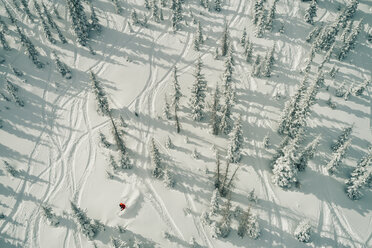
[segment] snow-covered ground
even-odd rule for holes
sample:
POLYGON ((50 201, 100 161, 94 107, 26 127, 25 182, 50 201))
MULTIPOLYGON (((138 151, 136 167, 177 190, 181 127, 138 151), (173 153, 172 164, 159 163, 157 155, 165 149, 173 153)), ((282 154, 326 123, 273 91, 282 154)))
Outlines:
MULTIPOLYGON (((372 247, 372 191, 366 191, 362 199, 355 201, 349 200, 344 191, 345 181, 356 164, 367 152, 372 140, 372 99, 368 90, 360 96, 351 96, 348 101, 334 96, 335 89, 344 82, 347 88, 371 78, 372 58, 372 46, 366 38, 371 29, 371 0, 360 0, 354 20, 365 20, 354 50, 341 62, 334 58, 323 68, 327 73, 335 64, 340 70, 333 79, 326 73, 325 82, 329 89, 321 88, 317 102, 312 108, 305 135, 305 144, 320 134, 321 140, 316 154, 306 171, 299 173, 300 188, 284 190, 272 184, 270 162, 281 139, 276 130, 281 111, 303 77, 302 70, 312 46, 304 40, 313 27, 304 21, 303 14, 309 3, 296 0, 280 0, 277 5, 277 11, 272 32, 266 31, 263 38, 255 38, 252 20, 253 1, 235 0, 223 1, 221 13, 204 9, 197 0, 185 0, 184 7, 185 21, 175 34, 171 29, 169 7, 164 8, 165 21, 158 23, 150 20, 147 28, 134 25, 131 33, 128 23, 133 8, 142 16, 149 13, 141 0, 120 1, 123 11, 121 15, 116 14, 113 2, 106 0, 92 0, 103 29, 101 34, 93 34, 89 42, 96 55, 76 44, 65 1, 46 1, 48 7, 56 6, 62 18, 57 23, 68 40, 67 44, 51 44, 45 38, 39 21, 31 22, 23 12, 16 11, 12 1, 4 0, 12 8, 19 24, 41 54, 41 60, 47 65, 42 70, 37 69, 27 57, 1 3, 0 16, 11 29, 6 37, 12 48, 11 52, 0 49, 0 54, 6 61, 0 65, 1 92, 5 94, 6 78, 19 87, 19 94, 26 106, 20 107, 1 98, 0 158, 15 166, 20 172, 17 177, 8 176, 2 163, 0 167, 0 212, 6 216, 0 220, 0 247, 107 247, 111 245, 110 238, 115 237, 126 241, 135 239, 150 247, 190 247, 189 241, 193 237, 203 247, 372 247), (245 210, 250 204, 252 212, 257 213, 262 230, 259 239, 240 238, 237 234, 237 220, 232 221, 233 230, 227 238, 213 238, 210 227, 202 223, 200 215, 208 209, 213 189, 212 175, 215 170, 215 153, 211 148, 214 144, 223 156, 228 143, 228 136, 215 136, 210 133, 208 120, 198 122, 191 120, 188 100, 194 79, 193 74, 197 57, 201 57, 208 88, 208 102, 217 83, 221 85, 225 59, 214 60, 215 48, 219 46, 225 21, 228 25, 234 50, 235 68, 233 78, 237 94, 237 102, 233 109, 234 119, 241 113, 244 138, 243 156, 231 198, 233 207, 239 206, 245 210), (123 117, 127 124, 124 137, 134 169, 119 171, 112 180, 106 177, 110 154, 117 155, 115 150, 103 147, 99 139, 100 131, 113 143, 110 119, 97 113, 95 98, 89 77, 89 71, 93 71, 106 91, 114 118, 123 117), (251 77, 252 65, 246 62, 239 41, 245 26, 253 44, 253 54, 262 56, 275 45, 275 59, 272 76, 268 78, 251 77), (176 65, 183 95, 179 114, 182 131, 178 134, 173 121, 163 119, 164 95, 171 95, 172 69, 176 65), (331 157, 330 143, 341 133, 343 128, 353 125, 352 144, 340 169, 333 175, 327 174, 326 165, 331 157), (106 227, 92 242, 81 234, 71 214, 70 200, 85 210, 90 218, 99 219, 106 227), (171 190, 151 175, 150 146, 151 137, 159 147, 164 162, 175 176, 176 186, 171 190), (299 243, 293 236, 294 229, 302 219, 309 219, 313 229, 312 242, 307 244, 299 243), (72 80, 61 78, 51 57, 53 49, 72 70, 72 80), (206 39, 199 52, 195 52, 193 41, 197 26, 192 23, 191 14, 200 21, 206 39), (61 222, 57 227, 50 226, 43 218, 41 208, 42 204, 50 204, 61 222), (258 197, 258 203, 248 201, 248 194, 253 188, 258 197), (262 140, 268 132, 271 146, 265 150, 262 140), (174 144, 174 149, 166 149, 165 142, 168 135, 174 144), (326 103, 330 95, 337 106, 333 111, 326 103), (18 78, 10 68, 15 67, 23 72, 24 76, 18 78), (128 208, 120 214, 119 202, 124 202, 128 208), (191 156, 195 147, 200 155, 197 160, 191 156), (126 233, 117 232, 117 225, 125 226, 126 233), (167 240, 162 232, 169 232, 173 237, 167 240), (283 23, 284 33, 278 31, 283 23)), ((345 6, 346 1, 319 1, 316 22, 330 23, 336 18, 339 6, 345 6)), ((312 81, 325 53, 317 53, 309 76, 312 81)), ((36 16, 31 0, 31 12, 36 16)), ((226 165, 223 157, 222 168, 226 165)))

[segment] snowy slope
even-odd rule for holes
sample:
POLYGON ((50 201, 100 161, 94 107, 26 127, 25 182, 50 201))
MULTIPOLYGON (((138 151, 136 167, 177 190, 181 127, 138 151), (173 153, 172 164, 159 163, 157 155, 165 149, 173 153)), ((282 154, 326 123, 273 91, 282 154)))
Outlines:
MULTIPOLYGON (((269 163, 281 138, 276 131, 278 118, 286 102, 304 75, 300 72, 310 51, 310 44, 304 40, 313 27, 305 23, 303 16, 308 4, 297 0, 279 0, 272 33, 267 31, 263 38, 255 38, 252 20, 253 1, 233 0, 224 2, 222 12, 209 12, 200 6, 199 1, 185 0, 184 9, 187 26, 183 23, 181 30, 175 33, 171 29, 169 7, 164 10, 165 21, 158 23, 149 20, 149 28, 134 26, 132 34, 128 26, 131 10, 136 9, 138 13, 149 15, 142 1, 120 1, 124 12, 118 16, 111 1, 94 0, 93 4, 103 27, 102 34, 93 35, 89 43, 97 55, 90 54, 88 49, 76 44, 64 1, 45 2, 48 7, 56 6, 63 19, 57 21, 69 43, 51 45, 45 38, 39 21, 31 22, 24 14, 12 7, 21 27, 35 45, 47 65, 39 71, 26 56, 13 29, 2 6, 0 13, 11 29, 7 35, 12 51, 0 51, 6 62, 0 65, 1 92, 5 93, 5 77, 20 87, 19 95, 26 102, 23 108, 1 98, 0 111, 3 126, 0 130, 0 157, 18 168, 21 174, 15 178, 8 176, 4 168, 0 166, 0 210, 6 217, 0 220, 0 247, 110 247, 110 236, 128 241, 136 239, 151 247, 190 247, 189 241, 193 237, 204 247, 372 247, 372 191, 367 191, 361 200, 351 201, 344 192, 344 183, 358 160, 365 154, 372 140, 372 106, 370 90, 360 96, 351 96, 348 101, 334 96, 335 89, 343 82, 348 87, 371 78, 372 58, 372 45, 366 41, 366 33, 371 31, 371 1, 361 0, 354 20, 364 19, 363 30, 359 37, 355 48, 342 63, 334 58, 324 66, 327 73, 335 64, 340 70, 334 79, 326 74, 326 85, 330 86, 328 92, 322 87, 309 119, 305 143, 321 133, 322 138, 316 155, 305 172, 299 174, 300 188, 285 191, 272 184, 269 163), (215 154, 211 148, 213 143, 224 156, 229 137, 212 135, 207 121, 197 122, 192 120, 188 103, 196 60, 199 54, 204 64, 203 70, 208 84, 208 92, 212 92, 217 82, 221 86, 224 59, 214 60, 214 52, 221 38, 225 21, 228 25, 234 49, 235 69, 233 76, 237 91, 237 102, 233 110, 234 118, 241 114, 245 142, 238 177, 232 196, 233 207, 239 206, 245 210, 251 204, 253 212, 258 214, 262 232, 258 240, 237 237, 237 220, 233 222, 233 230, 227 239, 214 239, 210 228, 202 223, 200 216, 208 208, 213 189, 211 177, 215 167, 215 154), (117 155, 116 151, 105 148, 99 143, 99 132, 103 133, 113 142, 110 120, 98 114, 89 76, 89 70, 95 73, 106 91, 115 118, 122 116, 128 124, 124 138, 133 161, 133 169, 119 172, 112 180, 106 178, 110 154, 117 155), (275 44, 275 58, 273 74, 270 78, 251 78, 251 64, 246 63, 239 40, 245 26, 254 45, 253 53, 263 55, 275 44), (174 123, 163 118, 164 94, 170 95, 172 70, 177 65, 182 93, 180 115, 181 133, 177 135, 174 123), (352 145, 340 170, 334 175, 328 175, 325 167, 331 156, 330 143, 337 138, 343 128, 353 124, 352 145), (102 221, 107 228, 91 241, 80 233, 71 215, 70 200, 87 210, 88 216, 102 221), (176 185, 174 189, 167 189, 162 182, 151 177, 150 138, 154 138, 163 156, 163 160, 175 175, 176 185), (310 219, 314 232, 311 244, 301 244, 292 236, 296 225, 305 218, 310 219), (206 40, 199 53, 192 48, 196 27, 192 22, 190 13, 200 20, 206 40), (53 49, 72 70, 73 77, 70 81, 61 77, 51 57, 53 49), (60 221, 58 228, 48 225, 42 216, 41 204, 51 204, 60 221), (259 200, 256 205, 248 201, 248 194, 254 188, 259 200), (262 139, 268 132, 272 146, 268 149, 263 148, 262 139), (125 202, 128 208, 124 214, 119 213, 118 202, 125 202), (337 106, 334 111, 327 105, 326 101, 330 95, 337 106), (170 150, 164 146, 168 135, 176 147, 170 150), (20 78, 14 75, 11 65, 26 74, 20 78), (191 154, 195 147, 200 154, 198 159, 191 158, 191 154), (116 225, 126 226, 126 233, 118 233, 116 225), (173 235, 169 241, 163 235, 164 230, 173 235), (284 34, 278 32, 282 22, 284 26, 284 34)), ((318 14, 314 21, 329 23, 336 18, 338 6, 345 6, 345 1, 319 1, 318 14)), ((310 75, 311 80, 316 77, 316 68, 325 54, 316 54, 310 75)), ((13 6, 12 1, 5 1, 9 6, 13 6)))

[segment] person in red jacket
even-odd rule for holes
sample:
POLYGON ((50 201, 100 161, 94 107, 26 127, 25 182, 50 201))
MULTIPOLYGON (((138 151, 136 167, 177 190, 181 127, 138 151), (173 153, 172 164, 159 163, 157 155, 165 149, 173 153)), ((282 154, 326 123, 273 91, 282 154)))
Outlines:
POLYGON ((119 205, 122 211, 123 210, 126 208, 126 207, 124 203, 120 203, 119 205))

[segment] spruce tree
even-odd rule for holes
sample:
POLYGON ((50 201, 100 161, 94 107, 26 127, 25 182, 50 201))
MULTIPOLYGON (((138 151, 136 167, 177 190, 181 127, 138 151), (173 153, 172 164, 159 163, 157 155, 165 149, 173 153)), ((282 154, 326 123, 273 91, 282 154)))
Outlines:
POLYGON ((271 50, 267 52, 266 57, 265 55, 265 60, 263 62, 262 70, 261 72, 262 76, 269 77, 271 76, 271 73, 274 60, 274 56, 275 46, 273 46, 271 50))
POLYGON ((101 225, 87 216, 85 212, 72 202, 70 202, 74 218, 75 218, 80 230, 87 238, 92 239, 96 236, 101 229, 101 225))
POLYGON ((99 20, 96 14, 93 6, 92 3, 89 4, 91 12, 90 21, 91 19, 90 24, 91 30, 93 30, 99 33, 100 33, 102 28, 99 22, 99 20))
POLYGON ((221 56, 226 56, 227 52, 228 54, 229 46, 229 35, 227 23, 225 23, 224 30, 222 35, 221 46, 221 56))
POLYGON ((90 72, 90 78, 92 82, 93 91, 94 91, 96 98, 98 106, 98 112, 103 115, 110 115, 110 110, 106 94, 103 89, 100 82, 97 79, 95 74, 91 71, 90 72))
POLYGON ((224 99, 225 101, 223 105, 222 106, 221 112, 220 127, 220 132, 226 135, 229 134, 232 128, 232 122, 231 113, 232 105, 232 101, 230 97, 225 96, 224 99))
POLYGON ((31 21, 33 21, 33 17, 31 13, 28 5, 28 1, 26 0, 20 0, 22 5, 23 5, 23 9, 26 14, 31 21))
POLYGON ((8 174, 13 177, 15 177, 19 176, 19 171, 13 166, 6 161, 4 159, 3 163, 4 162, 5 169, 8 174))
POLYGON ((112 117, 110 113, 109 116, 112 126, 112 132, 117 148, 120 153, 120 165, 122 169, 131 169, 132 167, 132 165, 128 155, 128 152, 123 139, 117 127, 117 126, 112 117))
POLYGON ((26 50, 26 52, 28 56, 36 66, 36 67, 40 69, 44 67, 44 65, 39 59, 39 54, 38 52, 31 41, 21 30, 18 26, 16 26, 18 34, 19 34, 22 45, 26 50))
POLYGON ((4 2, 4 6, 7 13, 8 17, 10 20, 12 24, 16 24, 17 22, 16 18, 13 16, 13 14, 5 3, 4 2))
POLYGON ((241 39, 240 38, 240 43, 244 48, 246 44, 246 42, 247 35, 246 28, 244 27, 241 39))
POLYGON ((338 137, 337 141, 333 142, 331 146, 332 151, 336 151, 348 140, 349 140, 352 130, 352 127, 346 127, 348 128, 344 128, 342 132, 338 137))
POLYGON ((151 157, 152 167, 153 165, 152 175, 156 178, 162 178, 164 174, 163 167, 161 163, 161 159, 159 150, 155 143, 155 141, 153 137, 151 140, 151 152, 150 150, 151 157))
POLYGON ((34 0, 34 6, 38 14, 39 18, 40 18, 44 33, 48 41, 55 45, 56 41, 53 37, 50 30, 48 25, 45 20, 43 15, 42 14, 40 6, 37 2, 38 1, 34 0))
POLYGON ((240 115, 237 121, 236 121, 234 129, 231 136, 229 145, 227 153, 228 159, 231 163, 237 163, 240 161, 241 157, 241 152, 243 141, 243 136, 241 122, 241 117, 240 115))
POLYGON ((71 79, 72 75, 70 70, 65 63, 61 62, 55 51, 52 52, 52 53, 54 61, 55 61, 57 68, 61 75, 67 79, 71 79))
POLYGON ((4 50, 9 51, 11 50, 9 45, 5 38, 5 34, 4 34, 3 30, 0 30, 0 41, 4 50))
POLYGON ((332 158, 331 159, 326 166, 327 169, 330 174, 334 173, 339 166, 342 161, 342 160, 344 157, 347 149, 350 145, 351 143, 351 139, 349 139, 344 143, 332 154, 332 158))
POLYGON ((244 53, 246 57, 245 58, 246 62, 250 63, 252 58, 253 52, 253 46, 252 41, 251 43, 248 37, 247 39, 244 53))
POLYGON ((220 119, 219 112, 221 108, 219 101, 220 96, 219 89, 218 85, 217 84, 213 95, 213 100, 211 108, 211 118, 210 123, 213 135, 218 135, 219 131, 219 127, 220 119))
POLYGON ((363 196, 362 189, 369 183, 367 182, 371 180, 372 174, 372 166, 371 168, 372 160, 372 154, 370 151, 369 154, 368 154, 361 159, 358 163, 356 168, 355 168, 351 174, 350 178, 346 181, 346 186, 345 190, 348 197, 353 200, 357 200, 361 198, 363 196))
POLYGON ((254 5, 253 22, 255 24, 257 24, 258 21, 263 12, 264 6, 264 0, 256 0, 254 5))
POLYGON ((210 217, 213 216, 217 215, 218 211, 219 213, 220 199, 219 190, 216 188, 213 192, 210 203, 209 214, 210 217))
POLYGON ((316 28, 315 26, 306 38, 306 41, 309 42, 311 42, 315 40, 319 35, 323 28, 322 26, 316 26, 316 28))
POLYGON ((192 118, 195 120, 200 121, 204 116, 205 100, 206 94, 205 96, 206 86, 207 84, 201 71, 203 65, 200 56, 196 64, 195 74, 194 72, 195 81, 192 88, 190 101, 192 118))
POLYGON ((327 26, 322 29, 317 38, 314 42, 315 47, 320 50, 323 50, 328 51, 334 43, 335 42, 338 31, 338 29, 337 24, 333 23, 333 24, 327 26))
POLYGON ((157 2, 157 0, 152 0, 151 5, 151 15, 152 19, 156 22, 160 22, 159 12, 159 8, 157 2))
POLYGON ((311 234, 311 225, 310 225, 308 220, 303 220, 296 228, 294 232, 294 235, 297 240, 301 242, 306 242, 304 243, 310 242, 311 234))
POLYGON ((115 9, 116 14, 120 15, 122 13, 122 9, 120 5, 118 0, 110 0, 113 2, 115 9))
POLYGON ((131 13, 131 21, 133 25, 139 25, 140 23, 140 21, 139 21, 137 13, 135 9, 133 9, 131 13))
POLYGON ((242 216, 239 220, 239 224, 237 232, 238 236, 240 236, 242 238, 246 235, 249 223, 249 219, 251 215, 250 210, 250 208, 248 208, 247 211, 244 211, 242 216))
POLYGON ((353 28, 350 34, 345 40, 345 41, 342 46, 341 49, 339 56, 338 55, 339 60, 343 60, 352 49, 354 48, 356 40, 358 36, 358 35, 361 31, 362 20, 357 23, 355 28, 353 28))
POLYGON ((294 163, 298 171, 304 171, 306 168, 308 164, 309 159, 310 159, 313 157, 320 140, 320 136, 318 136, 301 151, 298 156, 295 162, 294 163))
POLYGON ((175 184, 175 182, 173 176, 168 167, 164 170, 164 172, 163 181, 166 187, 169 188, 174 188, 175 184))
POLYGON ((260 75, 261 73, 261 59, 260 55, 257 55, 257 56, 253 65, 252 71, 251 72, 251 76, 256 77, 260 75))
POLYGON ((216 236, 219 237, 225 238, 230 234, 231 230, 231 201, 229 197, 224 205, 224 209, 223 207, 221 215, 221 220, 216 223, 215 229, 214 231, 216 236))
POLYGON ((259 38, 261 38, 263 36, 266 25, 266 11, 262 11, 258 18, 257 24, 255 32, 255 36, 259 38))
POLYGON ((252 239, 256 239, 260 236, 261 232, 260 227, 258 220, 257 215, 251 215, 248 220, 247 230, 246 230, 248 237, 250 237, 252 239))
POLYGON ((273 4, 270 9, 269 12, 267 19, 266 24, 265 26, 267 30, 271 31, 273 27, 273 21, 275 18, 276 9, 276 5, 278 1, 279 0, 274 0, 273 4))
POLYGON ((360 86, 356 87, 354 92, 356 96, 359 96, 363 94, 363 93, 367 88, 370 83, 370 81, 369 80, 365 80, 360 86))
POLYGON ((86 47, 87 43, 89 35, 90 26, 87 20, 83 5, 82 6, 81 0, 65 0, 67 1, 67 5, 69 12, 69 14, 72 20, 72 26, 77 39, 77 42, 81 45, 86 47))
POLYGON ((53 226, 57 226, 59 223, 59 221, 57 217, 53 212, 52 208, 51 207, 47 205, 45 205, 41 206, 41 207, 43 214, 43 216, 47 219, 48 223, 53 226))
POLYGON ((313 19, 318 15, 316 13, 317 9, 316 0, 312 0, 312 1, 308 8, 306 9, 304 18, 307 23, 312 24, 314 23, 313 19))
POLYGON ((57 31, 58 36, 60 40, 63 44, 67 43, 67 41, 63 34, 62 33, 58 26, 53 19, 51 15, 48 11, 44 3, 42 3, 42 7, 43 7, 44 14, 47 18, 49 25, 57 31))
POLYGON ((214 0, 214 9, 218 12, 220 12, 222 9, 221 4, 221 0, 214 0))

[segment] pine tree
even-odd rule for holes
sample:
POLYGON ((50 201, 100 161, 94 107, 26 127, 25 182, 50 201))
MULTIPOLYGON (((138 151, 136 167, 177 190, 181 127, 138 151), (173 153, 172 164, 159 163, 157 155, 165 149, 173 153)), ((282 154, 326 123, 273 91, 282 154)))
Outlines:
POLYGON ((169 188, 173 188, 175 186, 175 182, 173 176, 168 168, 166 168, 164 172, 164 179, 163 179, 165 186, 169 188))
POLYGON ((317 9, 316 0, 312 0, 312 1, 308 8, 306 9, 304 18, 307 23, 312 24, 314 23, 313 19, 318 15, 316 13, 317 9))
POLYGON ((246 28, 244 27, 241 39, 240 38, 240 43, 244 48, 246 44, 246 42, 247 35, 246 28))
POLYGON ((53 226, 57 226, 59 223, 59 221, 57 217, 53 212, 52 208, 51 207, 47 205, 42 205, 44 206, 41 206, 43 212, 43 216, 47 219, 48 223, 53 226))
POLYGON ((154 138, 152 138, 151 141, 151 158, 152 164, 154 168, 152 172, 152 175, 156 178, 162 178, 164 173, 163 171, 163 167, 161 163, 161 159, 159 150, 156 145, 155 142, 154 138))
POLYGON ((119 168, 116 161, 115 160, 114 156, 111 154, 110 153, 109 159, 109 163, 114 172, 118 170, 119 168))
POLYGON ((297 170, 294 164, 295 156, 295 151, 297 150, 298 142, 298 137, 290 141, 286 146, 281 149, 282 155, 276 159, 273 165, 273 174, 272 179, 273 183, 283 188, 290 188, 293 184, 297 182, 296 173, 297 175, 297 170))
POLYGON ((194 49, 197 51, 199 51, 200 45, 204 43, 204 41, 202 31, 201 24, 199 20, 198 25, 197 31, 194 38, 194 49))
POLYGON ((65 77, 67 79, 71 79, 72 77, 70 69, 69 69, 65 63, 61 62, 55 51, 52 52, 53 58, 54 60, 58 70, 62 76, 63 77, 65 77))
POLYGON ((91 70, 90 74, 90 78, 92 82, 93 91, 94 91, 96 98, 98 106, 98 112, 103 115, 108 115, 110 114, 110 110, 106 94, 103 89, 100 83, 97 79, 94 73, 91 70))
POLYGON ((101 144, 106 148, 109 148, 111 145, 111 143, 107 141, 107 139, 105 135, 101 132, 99 132, 100 140, 101 144))
POLYGON ((258 21, 263 12, 264 6, 263 7, 264 3, 264 0, 256 0, 255 3, 254 8, 253 19, 253 23, 256 24, 257 24, 258 21))
POLYGON ((350 145, 351 143, 351 139, 349 139, 344 143, 332 154, 332 158, 328 163, 326 166, 327 169, 330 174, 334 173, 337 167, 339 167, 340 164, 345 155, 347 149, 350 145))
POLYGON ((214 9, 218 12, 220 12, 222 9, 221 4, 221 0, 214 0, 214 9))
POLYGON ((247 211, 244 211, 242 216, 239 220, 239 224, 237 232, 238 236, 240 236, 242 238, 246 235, 249 223, 249 219, 251 215, 250 210, 250 208, 248 208, 247 211))
POLYGON ((363 195, 362 190, 368 183, 371 179, 372 175, 372 171, 371 167, 372 161, 372 154, 370 151, 369 154, 368 154, 361 159, 358 163, 356 168, 355 168, 351 174, 350 178, 346 181, 346 186, 345 190, 348 197, 353 200, 357 200, 361 198, 363 195))
POLYGON ((99 33, 100 33, 102 28, 99 22, 99 20, 95 12, 93 5, 91 3, 89 4, 91 12, 90 21, 91 19, 90 24, 91 30, 93 30, 99 33))
POLYGON ((219 153, 217 150, 216 155, 216 171, 214 177, 214 185, 215 189, 218 189, 219 190, 222 184, 221 179, 221 175, 220 168, 221 164, 220 163, 219 153))
POLYGON ((270 31, 272 30, 273 26, 273 21, 275 18, 276 9, 276 5, 278 1, 279 0, 274 0, 272 7, 270 8, 269 13, 267 19, 265 28, 270 31))
POLYGON ((220 200, 219 190, 216 188, 213 192, 211 199, 210 205, 209 216, 214 216, 219 212, 220 200))
POLYGON ((259 38, 261 38, 263 36, 266 25, 266 16, 267 12, 266 11, 262 11, 260 15, 259 16, 255 32, 255 36, 259 38))
POLYGON ((169 102, 168 101, 167 95, 165 93, 165 101, 164 99, 165 104, 163 110, 163 115, 166 119, 170 120, 171 119, 170 106, 169 102))
POLYGON ((151 16, 155 22, 160 22, 159 12, 159 8, 156 0, 152 0, 151 5, 151 16))
POLYGON ((0 30, 0 41, 4 50, 9 51, 11 50, 9 45, 5 38, 5 34, 4 34, 3 30, 0 30))
POLYGON ((246 42, 245 50, 244 52, 246 57, 245 58, 246 62, 249 62, 247 63, 251 62, 253 51, 253 45, 251 41, 250 43, 249 37, 246 42))
POLYGON ((357 8, 359 1, 360 0, 351 0, 347 5, 339 14, 337 18, 337 25, 343 28, 346 26, 347 22, 348 21, 352 19, 357 9, 357 8))
POLYGON ((8 163, 8 162, 4 160, 3 162, 4 162, 5 169, 8 174, 13 177, 17 177, 19 175, 19 171, 13 166, 8 163))
POLYGON ((217 84, 213 95, 213 102, 211 108, 211 121, 210 119, 211 125, 210 123, 213 135, 218 135, 219 131, 219 126, 220 120, 219 111, 221 107, 219 101, 220 96, 219 89, 218 85, 217 84))
POLYGON ((308 160, 312 158, 313 157, 320 140, 320 136, 318 136, 301 151, 296 160, 294 164, 298 170, 299 171, 304 171, 306 168, 308 164, 308 160))
POLYGON ((263 62, 262 70, 261 72, 262 76, 269 77, 271 76, 271 72, 274 60, 274 56, 275 46, 273 46, 271 50, 267 52, 266 57, 265 55, 265 60, 263 62))
POLYGON ((338 137, 337 141, 333 142, 331 146, 332 151, 336 151, 348 140, 349 140, 352 130, 352 127, 346 127, 348 128, 344 128, 342 132, 338 137))
POLYGON ((228 160, 232 163, 237 163, 240 161, 241 157, 241 149, 243 142, 243 136, 241 122, 241 116, 239 116, 238 120, 237 120, 233 131, 231 137, 228 150, 227 152, 228 156, 228 160))
POLYGON ((140 23, 140 21, 139 21, 137 13, 135 9, 133 9, 131 13, 131 20, 133 25, 139 25, 140 23))
POLYGON ((52 36, 51 32, 48 25, 47 24, 42 14, 40 6, 37 2, 38 1, 34 0, 34 6, 38 14, 39 18, 40 18, 44 33, 48 41, 55 45, 56 41, 52 36))
POLYGON ((309 42, 313 41, 318 37, 321 32, 323 28, 322 26, 316 26, 316 28, 315 26, 306 38, 306 41, 309 42))
POLYGON ((6 83, 6 88, 7 92, 11 95, 16 104, 21 107, 25 107, 23 106, 25 105, 23 100, 19 98, 19 97, 17 93, 18 91, 18 87, 16 86, 7 79, 6 78, 7 85, 6 83))
POLYGON ((39 55, 38 51, 36 49, 33 44, 30 40, 21 30, 18 26, 16 26, 18 34, 19 34, 22 45, 26 50, 26 52, 28 56, 36 66, 36 67, 40 69, 44 67, 44 64, 40 61, 38 57, 39 55))
POLYGON ((222 210, 222 214, 221 219, 220 221, 216 223, 215 229, 214 231, 216 236, 219 237, 226 238, 229 234, 231 231, 231 202, 230 198, 228 198, 222 210))
POLYGON ((250 237, 252 239, 256 239, 260 236, 261 230, 260 232, 260 227, 257 216, 255 215, 251 215, 248 220, 247 230, 246 230, 248 237, 250 237))
POLYGON ((222 35, 221 46, 221 56, 226 56, 227 52, 228 54, 229 46, 229 33, 227 23, 225 23, 224 30, 222 35))
POLYGON ((347 23, 340 37, 340 39, 344 44, 346 40, 350 34, 352 30, 353 24, 353 20, 349 20, 348 22, 347 20, 347 23))
POLYGON ((181 129, 180 125, 179 118, 176 110, 175 113, 175 118, 176 132, 179 133, 180 133, 180 127, 181 129))
POLYGON ((358 36, 358 35, 361 31, 362 20, 357 23, 355 28, 353 29, 352 30, 350 34, 346 39, 341 48, 341 51, 338 57, 340 59, 338 60, 343 60, 352 49, 354 48, 356 40, 358 36))
POLYGON ((72 211, 80 230, 87 238, 92 239, 95 237, 102 228, 100 224, 96 221, 94 221, 87 216, 85 212, 72 202, 70 202, 72 211))
POLYGON ((57 31, 58 36, 60 40, 63 44, 67 43, 67 41, 66 39, 57 25, 54 21, 51 15, 48 11, 46 6, 43 2, 42 5, 43 8, 44 14, 47 18, 49 25, 57 31))
POLYGON ((261 73, 261 59, 260 55, 257 55, 257 56, 253 65, 253 67, 251 73, 252 76, 255 77, 259 76, 261 73))
POLYGON ((338 29, 337 24, 331 24, 331 25, 324 27, 319 34, 317 38, 314 42, 314 44, 317 49, 328 51, 334 43, 338 32, 338 29))
POLYGON ((225 101, 223 107, 222 105, 221 114, 222 114, 220 124, 220 132, 226 135, 228 135, 230 132, 232 128, 232 120, 231 115, 232 103, 232 99, 228 96, 225 95, 225 101))
POLYGON ((194 77, 195 77, 195 81, 192 88, 190 101, 192 117, 195 120, 200 121, 204 116, 205 100, 206 94, 205 96, 206 86, 207 84, 201 71, 203 65, 200 57, 199 56, 196 66, 194 77))
POLYGON ((359 96, 363 94, 363 93, 367 88, 370 83, 370 81, 369 80, 365 80, 362 84, 355 89, 355 91, 354 91, 356 96, 359 96))
POLYGON ((308 220, 303 220, 296 228, 294 232, 294 235, 297 240, 301 242, 306 242, 304 243, 310 242, 311 234, 311 225, 310 225, 308 220))
POLYGON ((28 1, 26 0, 20 0, 22 5, 23 5, 23 9, 26 14, 31 21, 33 21, 33 17, 28 6, 28 1))
POLYGON ((77 39, 77 42, 81 45, 86 47, 87 43, 89 35, 90 25, 87 20, 87 19, 81 0, 65 0, 67 1, 67 5, 69 12, 69 14, 72 20, 72 26, 77 39))

